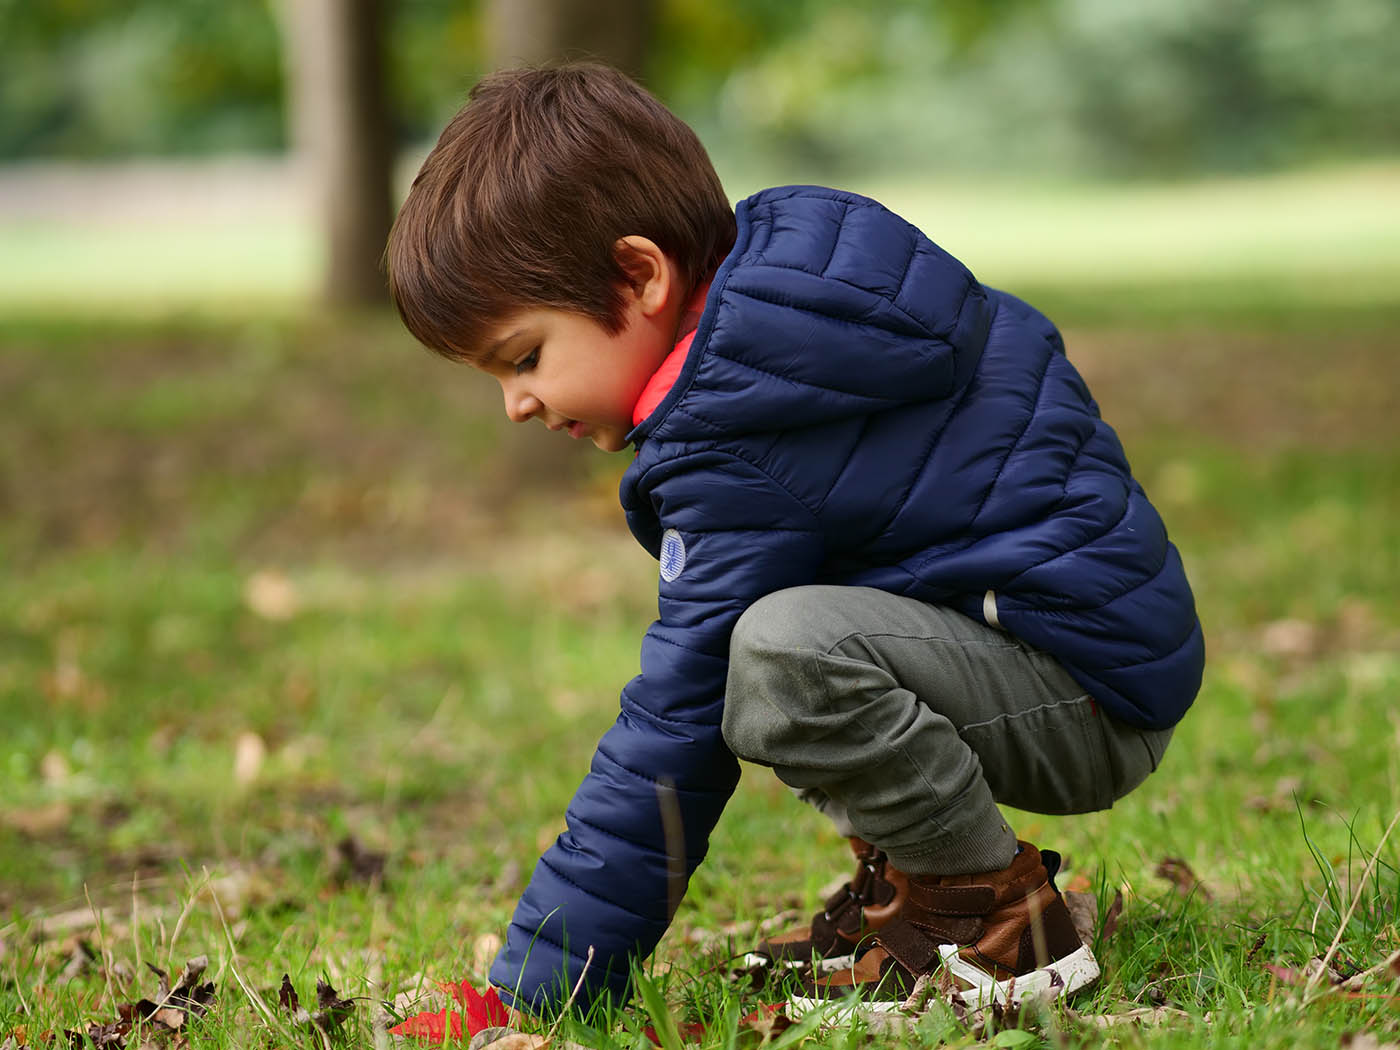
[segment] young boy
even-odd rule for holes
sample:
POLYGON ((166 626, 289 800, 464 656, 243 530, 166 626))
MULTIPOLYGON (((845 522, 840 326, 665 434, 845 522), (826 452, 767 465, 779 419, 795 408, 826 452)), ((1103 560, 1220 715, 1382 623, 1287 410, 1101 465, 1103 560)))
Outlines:
POLYGON ((558 1007, 582 973, 579 1003, 627 997, 630 961, 647 957, 665 930, 740 773, 735 756, 766 765, 850 837, 862 863, 854 880, 807 928, 760 944, 765 959, 810 965, 796 973, 808 1000, 860 992, 874 1004, 898 1002, 922 973, 984 1001, 1082 988, 1099 974, 1051 881, 1059 859, 1015 838, 996 803, 1052 814, 1105 809, 1154 770, 1202 679, 1203 639, 1180 559, 1049 321, 1022 301, 986 287, 909 223, 859 195, 807 186, 765 190, 732 208, 696 135, 630 79, 601 66, 578 65, 493 75, 480 82, 425 162, 398 217, 387 255, 393 297, 406 325, 424 345, 496 378, 512 421, 536 421, 607 451, 636 450, 620 491, 630 530, 660 563, 659 616, 642 640, 641 673, 623 688, 620 709, 567 813, 568 829, 539 861, 490 976, 523 1009, 558 1007))

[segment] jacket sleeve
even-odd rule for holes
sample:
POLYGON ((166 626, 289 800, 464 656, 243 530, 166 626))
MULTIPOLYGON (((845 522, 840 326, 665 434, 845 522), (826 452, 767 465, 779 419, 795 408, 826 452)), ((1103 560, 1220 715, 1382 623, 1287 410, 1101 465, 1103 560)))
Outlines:
POLYGON ((567 829, 541 858, 512 918, 505 945, 491 969, 490 980, 524 1008, 536 1012, 560 1006, 578 980, 590 949, 594 952, 576 1002, 583 1008, 605 995, 620 1004, 630 995, 630 964, 649 955, 669 925, 690 877, 705 855, 709 836, 738 780, 738 764, 722 739, 720 730, 731 628, 743 610, 762 594, 813 580, 821 559, 821 539, 811 512, 757 468, 724 453, 704 452, 654 467, 640 482, 664 530, 658 619, 648 629, 641 645, 641 673, 622 689, 619 717, 600 741, 589 770, 566 812, 567 829))

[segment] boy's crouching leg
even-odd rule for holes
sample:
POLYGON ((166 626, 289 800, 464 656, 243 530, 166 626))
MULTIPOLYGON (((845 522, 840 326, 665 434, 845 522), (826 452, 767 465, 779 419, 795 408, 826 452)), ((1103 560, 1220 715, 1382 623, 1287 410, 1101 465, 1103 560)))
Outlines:
POLYGON ((747 609, 732 635, 723 732, 738 756, 768 766, 799 795, 846 819, 845 831, 865 839, 870 861, 810 924, 791 938, 769 939, 754 954, 781 966, 793 961, 795 943, 814 964, 804 980, 811 1004, 858 993, 869 1002, 899 1003, 921 975, 951 976, 968 1002, 1017 1002, 1026 992, 1066 994, 1092 983, 1099 971, 1089 948, 1080 943, 1053 882, 1056 860, 1017 840, 996 806, 996 798, 1048 813, 1103 809, 1155 767, 1168 734, 1146 735, 1111 722, 1053 658, 954 610, 867 588, 813 586, 773 593, 747 609), (893 886, 882 898, 866 887, 893 886))
POLYGON ((843 806, 824 791, 842 772, 864 763, 864 757, 854 754, 857 735, 849 732, 856 702, 850 689, 829 682, 832 651, 858 630, 840 601, 858 591, 854 588, 813 585, 772 592, 752 604, 740 617, 731 635, 730 658, 722 731, 727 744, 738 757, 772 768, 800 799, 827 815, 844 836, 854 835, 843 806))
POLYGON ((806 729, 819 715, 820 703, 812 673, 802 665, 815 653, 825 648, 823 636, 829 632, 815 613, 813 598, 826 588, 800 587, 771 593, 750 605, 737 621, 730 641, 730 664, 722 728, 725 741, 738 757, 770 767, 803 747, 807 734, 806 729))
MULTIPOLYGON (((803 661, 803 651, 825 648, 834 628, 814 611, 820 608, 825 588, 816 587, 777 592, 752 605, 738 622, 732 636, 730 684, 723 722, 724 737, 735 754, 752 761, 774 766, 782 756, 801 752, 806 734, 803 727, 812 721, 822 704, 808 701, 816 695, 793 663, 803 661)), ((885 852, 857 837, 845 808, 819 788, 789 785, 798 798, 828 817, 841 835, 847 836, 858 861, 856 872, 806 924, 768 933, 744 959, 750 979, 771 967, 778 973, 816 963, 823 973, 851 963, 874 929, 897 913, 902 902, 903 876, 887 866, 885 852)))
POLYGON ((864 588, 815 585, 775 592, 757 601, 739 619, 732 635, 723 730, 728 745, 740 757, 769 767, 799 795, 833 817, 840 831, 877 843, 915 871, 930 864, 945 870, 991 870, 1007 865, 1016 848, 1014 835, 1001 819, 977 757, 935 703, 935 684, 915 685, 920 676, 947 686, 945 668, 964 663, 965 640, 947 629, 946 619, 959 614, 885 592, 864 588))

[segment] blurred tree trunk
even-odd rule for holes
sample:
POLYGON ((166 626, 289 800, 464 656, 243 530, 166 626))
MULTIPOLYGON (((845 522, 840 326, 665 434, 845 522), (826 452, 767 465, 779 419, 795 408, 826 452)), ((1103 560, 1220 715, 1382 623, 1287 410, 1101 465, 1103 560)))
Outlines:
POLYGON ((287 64, 292 139, 305 183, 322 215, 326 259, 323 291, 325 300, 334 305, 374 304, 386 300, 386 280, 379 266, 392 219, 391 178, 393 154, 389 125, 385 68, 385 0, 282 0, 279 5, 287 64))
POLYGON ((486 25, 490 65, 497 69, 523 64, 534 65, 562 60, 597 59, 615 66, 637 78, 643 75, 655 24, 657 0, 488 0, 486 25))

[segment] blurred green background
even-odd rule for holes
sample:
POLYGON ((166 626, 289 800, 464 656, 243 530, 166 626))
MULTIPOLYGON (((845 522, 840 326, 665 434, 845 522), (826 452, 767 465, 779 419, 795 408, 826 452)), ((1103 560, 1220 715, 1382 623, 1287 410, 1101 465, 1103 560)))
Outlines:
MULTIPOLYGON (((1302 162, 1383 155, 1400 149, 1400 84, 1394 74, 1400 55, 1400 11, 1388 0, 1334 0, 1323 7, 1308 0, 873 0, 859 5, 822 0, 659 0, 625 5, 497 1, 494 8, 585 8, 599 20, 627 16, 647 23, 634 63, 650 87, 700 126, 723 156, 762 152, 765 160, 867 173, 910 164, 934 172, 982 170, 1103 174, 1250 170, 1302 162)), ((0 103, 0 158, 207 154, 238 150, 276 152, 288 143, 278 3, 195 0, 54 0, 43 5, 7 0, 0 8, 5 77, 0 103)), ((501 59, 486 3, 443 0, 398 0, 385 4, 379 21, 390 55, 389 93, 396 137, 406 147, 434 137, 474 79, 501 59)))
MULTIPOLYGON (((376 231, 433 138, 484 70, 524 59, 601 54, 632 70, 701 132, 734 198, 779 181, 830 182, 882 196, 991 281, 1111 310, 1100 290, 1154 289, 1144 307, 1156 314, 1295 306, 1299 297, 1367 309, 1400 282, 1400 8, 1390 0, 1232 0, 883 0, 857 5, 824 0, 508 0, 356 2, 338 6, 364 12, 355 28, 376 52, 371 102, 352 101, 350 119, 375 122, 370 163, 394 173, 369 190, 378 214, 361 219, 376 231)), ((0 310, 117 313, 294 311, 323 289, 334 248, 325 235, 326 179, 308 159, 324 117, 299 117, 298 88, 328 76, 314 44, 336 28, 326 0, 214 3, 203 0, 5 0, 0 18, 0 310)), ((352 95, 331 76, 327 90, 336 98, 352 95)), ((372 232, 350 250, 366 258, 372 232)))
MULTIPOLYGON (((1128 893, 1127 917, 1149 931, 1156 859, 1181 856, 1217 890, 1200 952, 1241 949, 1233 985, 1173 984, 1187 1009, 1254 1025, 1248 1006, 1273 993, 1262 960, 1297 965, 1338 927, 1315 918, 1317 870, 1375 846, 1400 794, 1400 6, 1392 0, 874 0, 860 5, 827 0, 281 0, 0 0, 0 842, 0 998, 0 1017, 18 1017, 34 972, 60 971, 66 956, 36 932, 54 910, 136 898, 173 921, 201 865, 248 876, 246 963, 263 985, 362 951, 378 951, 389 986, 411 972, 463 977, 472 938, 500 928, 615 707, 655 604, 655 565, 624 532, 615 487, 626 462, 505 421, 494 386, 415 347, 385 304, 378 258, 391 205, 477 75, 520 56, 612 54, 699 129, 733 198, 778 181, 828 182, 879 197, 969 264, 980 279, 1027 297, 1052 315, 1189 565, 1210 647, 1206 684, 1162 771, 1114 812, 1075 821, 1031 818, 1017 825, 1128 893), (346 895, 333 844, 347 836, 389 856, 391 894, 346 895), (348 157, 365 161, 358 190, 336 181, 348 157), (1245 966, 1257 928, 1275 939, 1245 966), (337 241, 335 214, 359 231, 337 241)), ((759 918, 777 902, 805 910, 844 863, 842 847, 763 773, 748 773, 663 955, 696 966, 685 930, 759 918)), ((1180 945, 1172 952, 1109 948, 1106 998, 1135 996, 1180 945)), ((1395 844, 1374 925, 1394 931, 1395 844)), ((87 1008, 56 995, 43 1023, 68 1025, 87 1008)), ((1368 926, 1347 947, 1363 962, 1380 942, 1368 926)), ((189 954, 220 942, 204 914, 189 954)), ((1270 1045, 1299 1045, 1285 1020, 1270 1045)), ((379 996, 379 978, 340 986, 379 996)), ((109 940, 120 956, 144 934, 109 940)), ((1340 1020, 1317 1043, 1336 1047, 1340 1020)))

